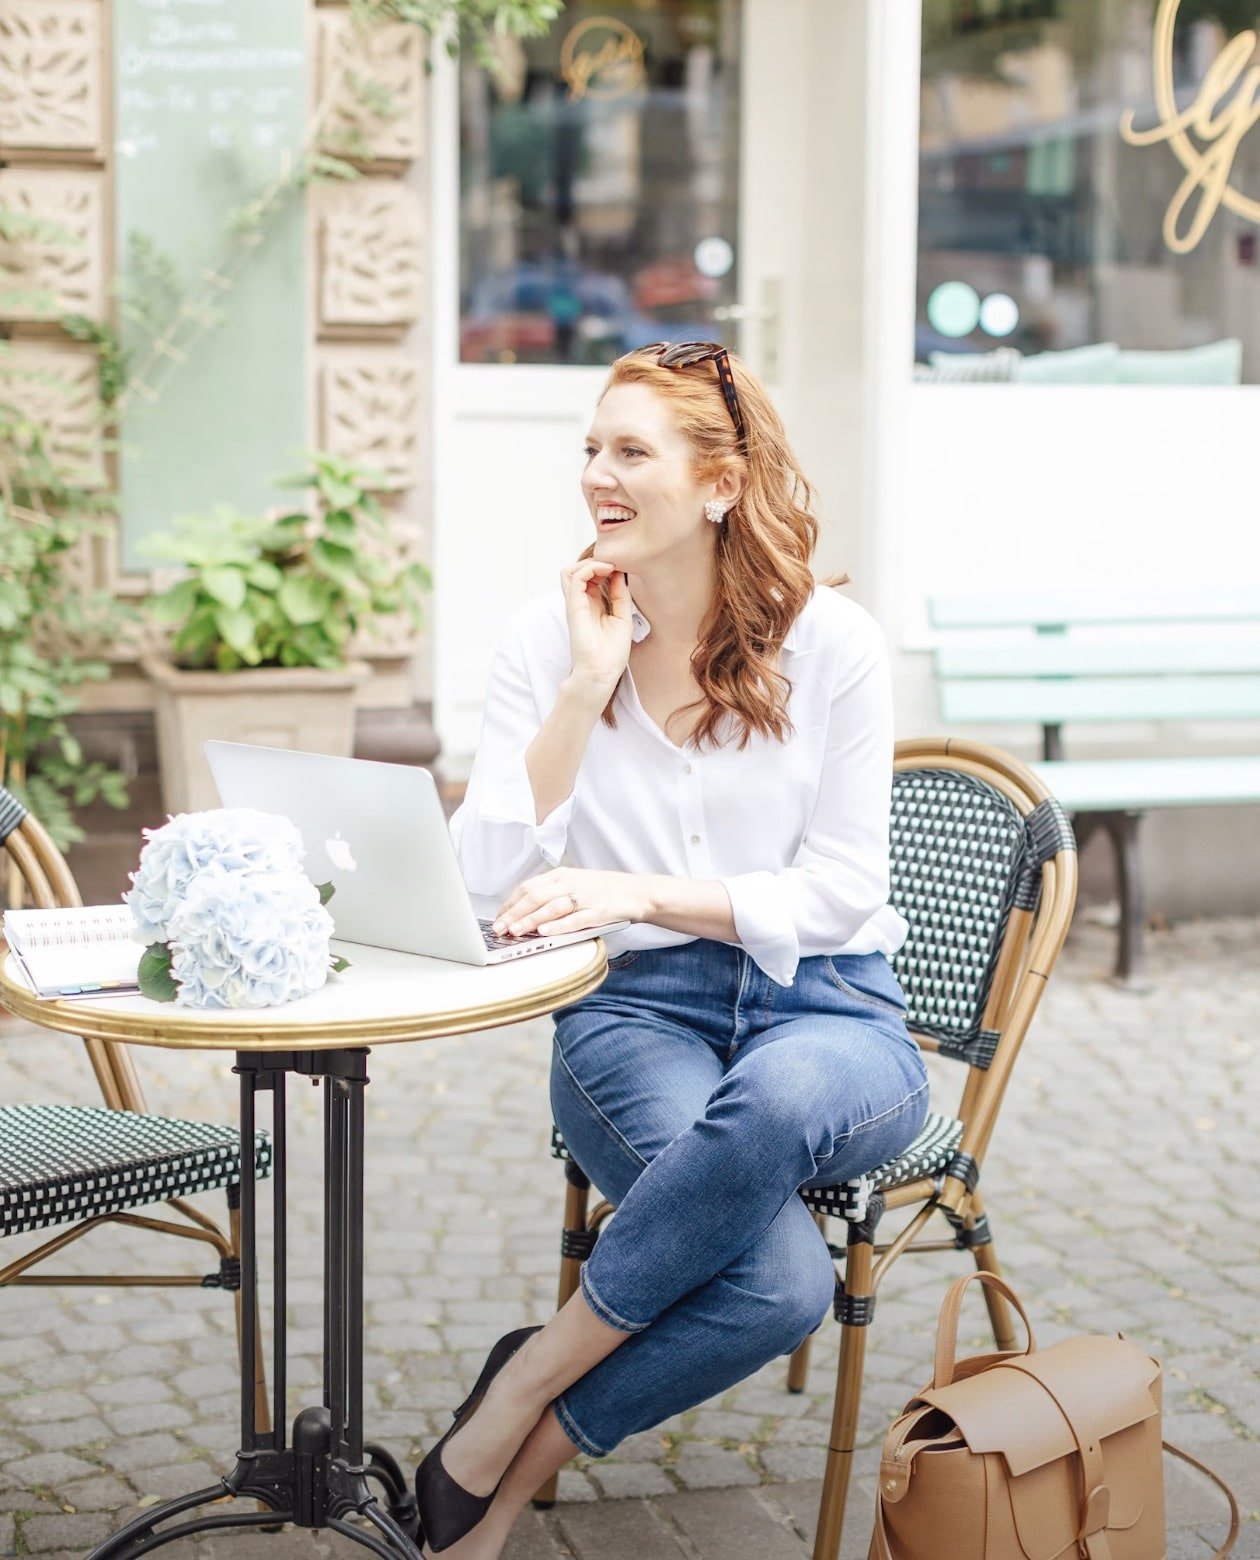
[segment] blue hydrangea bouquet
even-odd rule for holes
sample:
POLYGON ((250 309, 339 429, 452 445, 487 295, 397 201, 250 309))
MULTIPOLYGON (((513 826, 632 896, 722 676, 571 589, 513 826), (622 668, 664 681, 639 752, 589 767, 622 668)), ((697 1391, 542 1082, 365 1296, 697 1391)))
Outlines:
POLYGON ((142 995, 194 1008, 260 1008, 276 1006, 321 989, 330 974, 347 967, 347 961, 331 956, 332 918, 325 907, 333 885, 315 886, 301 870, 304 849, 299 831, 287 819, 249 808, 230 808, 176 815, 160 828, 143 830, 146 839, 130 891, 124 895, 146 948, 138 969, 142 995))

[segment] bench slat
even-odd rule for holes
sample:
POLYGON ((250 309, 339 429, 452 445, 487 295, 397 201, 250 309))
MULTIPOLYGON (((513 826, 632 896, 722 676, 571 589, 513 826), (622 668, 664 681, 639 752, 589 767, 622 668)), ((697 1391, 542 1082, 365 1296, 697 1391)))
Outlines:
POLYGON ((1180 640, 1172 637, 1091 642, 1072 635, 1033 635, 1021 640, 998 641, 992 638, 977 642, 942 644, 935 652, 935 666, 939 678, 1003 678, 1041 675, 1102 676, 1260 673, 1260 635, 1222 636, 1180 640))
POLYGON ((1032 763, 1032 767, 1063 806, 1071 811, 1140 810, 1151 807, 1184 807, 1260 803, 1260 757, 1242 756, 1099 760, 1071 760, 1032 763))
POLYGON ((1054 724, 1083 721, 1162 719, 1199 720, 1260 719, 1260 676, 1232 676, 1215 679, 1172 677, 1149 679, 1108 678, 1068 680, 1014 678, 962 680, 941 684, 941 714, 949 722, 1031 721, 1054 724))
POLYGON ((1144 591, 1123 595, 1113 590, 1052 591, 1014 595, 932 597, 928 601, 929 621, 938 628, 1054 626, 1188 622, 1260 621, 1260 590, 1254 583, 1233 589, 1144 591))

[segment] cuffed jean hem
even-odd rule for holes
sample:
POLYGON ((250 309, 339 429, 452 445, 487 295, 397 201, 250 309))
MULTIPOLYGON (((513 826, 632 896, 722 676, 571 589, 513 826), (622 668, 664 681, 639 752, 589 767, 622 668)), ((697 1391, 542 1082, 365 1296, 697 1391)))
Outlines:
POLYGON ((595 1458, 602 1458, 608 1455, 612 1448, 599 1446, 577 1425, 567 1408, 562 1397, 553 1401, 552 1408, 563 1431, 568 1438, 583 1454, 595 1458))
POLYGON ((584 1299, 597 1318, 614 1329, 630 1336, 643 1331, 651 1325, 650 1321, 638 1323, 627 1321, 609 1308, 600 1298, 594 1289, 587 1275, 585 1263, 580 1270, 579 1277, 580 1288, 584 1299))

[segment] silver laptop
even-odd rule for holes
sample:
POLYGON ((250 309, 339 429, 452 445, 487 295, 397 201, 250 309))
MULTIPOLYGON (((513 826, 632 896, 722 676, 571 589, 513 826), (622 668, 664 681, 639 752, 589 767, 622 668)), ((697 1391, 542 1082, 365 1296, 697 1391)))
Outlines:
POLYGON ((479 965, 497 963, 622 930, 633 923, 621 921, 559 935, 498 936, 491 930, 497 903, 472 900, 463 881, 435 782, 429 771, 416 767, 211 740, 204 747, 223 806, 253 808, 287 817, 300 831, 306 851, 304 871, 317 885, 331 880, 336 890, 328 905, 339 940, 479 965))

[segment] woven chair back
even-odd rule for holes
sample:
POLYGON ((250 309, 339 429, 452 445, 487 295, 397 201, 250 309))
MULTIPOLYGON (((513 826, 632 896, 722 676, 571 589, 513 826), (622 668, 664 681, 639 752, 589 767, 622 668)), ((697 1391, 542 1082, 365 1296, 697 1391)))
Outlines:
MULTIPOLYGON (((32 906, 43 909, 65 908, 83 905, 82 897, 66 861, 42 825, 10 791, 0 785, 0 848, 5 854, 6 882, 16 878, 32 906)), ((83 1040, 105 1104, 112 1108, 145 1112, 144 1095, 127 1047, 118 1044, 108 1045, 98 1040, 83 1040)))
POLYGON ((993 786, 972 775, 946 769, 908 769, 894 775, 891 823, 891 902, 909 924, 908 937, 893 962, 909 1004, 909 1027, 938 1041, 942 1053, 983 1067, 991 1057, 997 1038, 983 1028, 983 1019, 1010 911, 1029 859, 1026 823, 1012 802, 993 786))

